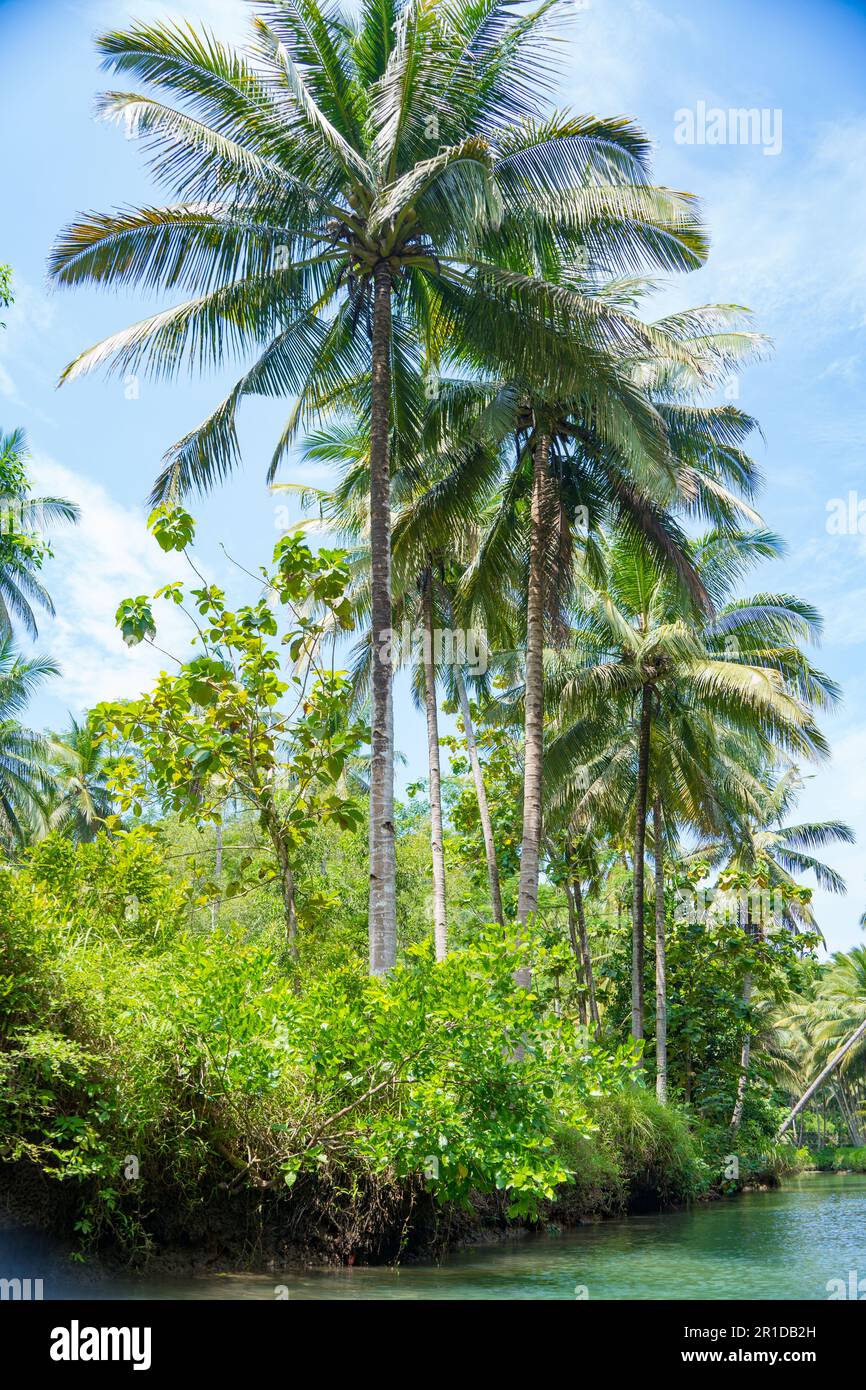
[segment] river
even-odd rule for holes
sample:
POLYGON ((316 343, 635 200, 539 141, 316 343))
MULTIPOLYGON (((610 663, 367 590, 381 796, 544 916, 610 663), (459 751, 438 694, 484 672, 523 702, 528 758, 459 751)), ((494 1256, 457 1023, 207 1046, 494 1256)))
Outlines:
MULTIPOLYGON (((638 1216, 456 1252, 440 1265, 412 1265, 399 1268, 293 1269, 279 1273, 211 1275, 181 1280, 149 1277, 102 1280, 77 1286, 45 1288, 45 1296, 195 1299, 521 1299, 538 1300, 605 1299, 706 1299, 795 1300, 828 1299, 828 1281, 841 1280, 847 1289, 854 1270, 866 1298, 866 1175, 809 1174, 788 1180, 780 1190, 750 1193, 724 1201, 697 1204, 686 1210, 638 1216)), ((10 1247, 0 1236, 1 1272, 10 1271, 10 1247)))

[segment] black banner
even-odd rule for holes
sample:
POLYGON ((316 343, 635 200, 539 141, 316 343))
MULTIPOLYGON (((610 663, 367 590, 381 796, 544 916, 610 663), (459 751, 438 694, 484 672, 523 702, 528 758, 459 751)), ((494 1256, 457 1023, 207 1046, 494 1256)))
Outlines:
MULTIPOLYGON (((266 1365, 290 1373, 304 1347, 296 1339, 314 1334, 317 1322, 327 1320, 328 1336, 318 1348, 332 1376, 335 1364, 360 1369, 357 1359, 371 1339, 400 1332, 401 1324, 428 1343, 433 1354, 443 1346, 440 1314, 437 1333, 417 1301, 385 1300, 341 1302, 338 1312, 331 1301, 277 1299, 265 1301, 7 1301, 0 1304, 0 1321, 6 1346, 14 1345, 23 1369, 56 1378, 131 1375, 218 1374, 223 1384, 232 1373, 258 1377, 266 1365), (334 1319, 338 1317, 341 1334, 333 1337, 334 1319)), ((522 1309, 523 1329, 538 1350, 537 1335, 563 1334, 566 1341, 556 1342, 558 1358, 571 1346, 585 1368, 585 1356, 608 1361, 611 1372, 631 1367, 664 1372, 676 1367, 699 1372, 712 1365, 736 1372, 740 1367, 785 1372, 793 1368, 826 1374, 854 1363, 863 1334, 862 1316, 844 1300, 827 1302, 587 1302, 544 1302, 529 1315, 522 1309)), ((514 1353, 515 1313, 499 1304, 467 1299, 447 1314, 451 1326, 469 1336, 487 1366, 500 1348, 505 1357, 514 1353)))

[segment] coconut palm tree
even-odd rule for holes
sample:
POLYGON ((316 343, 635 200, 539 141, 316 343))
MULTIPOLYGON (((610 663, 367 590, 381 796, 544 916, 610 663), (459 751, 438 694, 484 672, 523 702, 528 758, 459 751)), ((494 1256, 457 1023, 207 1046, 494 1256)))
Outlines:
POLYGON ((48 739, 48 754, 54 781, 54 792, 48 815, 48 826, 69 835, 78 842, 87 842, 95 838, 100 825, 113 811, 114 803, 109 784, 110 763, 104 743, 94 733, 88 720, 79 721, 70 715, 69 726, 65 731, 48 739))
MULTIPOLYGON (((711 862, 723 863, 725 872, 763 881, 771 893, 777 890, 784 894, 783 918, 791 926, 815 927, 815 920, 808 901, 788 890, 796 887, 796 874, 812 873, 821 888, 834 893, 845 893, 845 883, 839 874, 811 851, 836 843, 853 843, 854 833, 848 825, 840 821, 791 824, 787 819, 803 785, 799 769, 792 766, 780 776, 758 773, 759 788, 755 813, 742 818, 733 843, 726 852, 721 845, 705 847, 711 862)), ((751 1055, 751 1030, 747 1029, 743 1039, 737 1094, 731 1121, 732 1132, 736 1133, 741 1123, 747 1089, 751 1055)), ((762 936, 763 924, 754 922, 750 905, 744 928, 750 935, 762 936)), ((753 989, 752 973, 747 972, 743 987, 744 1008, 748 1011, 753 989)))
POLYGON ((0 636, 9 637, 18 622, 29 638, 39 636, 34 608, 40 608, 53 617, 54 609, 50 595, 38 576, 48 550, 40 528, 46 523, 75 523, 79 517, 79 508, 73 503, 60 497, 31 497, 26 470, 27 444, 24 430, 17 429, 7 434, 0 434, 0 636))
MULTIPOLYGON (((109 92, 101 109, 141 138, 179 202, 84 218, 61 235, 50 263, 58 284, 142 285, 150 290, 191 290, 194 297, 119 333, 76 358, 64 380, 98 366, 173 375, 185 359, 198 367, 221 366, 227 354, 260 354, 218 408, 171 451, 154 491, 160 499, 215 484, 239 462, 235 412, 246 395, 297 397, 271 466, 275 469, 300 422, 311 419, 345 376, 369 371, 371 603, 374 632, 390 631, 389 429, 401 406, 401 383, 423 346, 437 358, 459 351, 520 378, 593 382, 600 420, 609 419, 623 391, 608 356, 612 345, 647 340, 646 331, 625 312, 590 300, 575 283, 547 283, 543 264, 608 226, 603 187, 611 183, 639 233, 693 261, 705 251, 692 199, 646 189, 647 140, 629 122, 544 113, 556 79, 544 25, 568 0, 545 0, 537 9, 517 16, 506 1, 366 0, 358 22, 309 0, 262 0, 248 49, 241 52, 188 25, 140 24, 98 40, 106 66, 162 89, 162 94, 109 92)), ((374 973, 389 969, 395 958, 392 670, 381 660, 373 667, 370 823, 370 964, 374 973)))
MULTIPOLYGON (((392 606, 394 634, 390 655, 393 665, 413 668, 413 695, 426 717, 433 882, 433 921, 437 958, 444 959, 447 952, 447 912, 437 686, 444 686, 461 711, 472 764, 486 850, 494 920, 503 921, 495 847, 464 672, 467 655, 465 645, 455 638, 454 592, 460 567, 460 549, 468 551, 468 537, 461 537, 450 557, 428 550, 423 533, 414 526, 418 496, 423 501, 429 496, 430 484, 443 470, 440 457, 414 452, 414 443, 395 430, 392 446, 393 516, 392 606)), ((366 630, 356 649, 353 674, 356 702, 367 699, 375 646, 370 628, 369 475, 369 433, 362 417, 355 414, 308 434, 304 444, 304 459, 339 466, 343 478, 333 491, 276 484, 275 489, 297 493, 303 506, 314 506, 319 516, 316 524, 335 530, 342 544, 349 546, 355 581, 351 595, 358 625, 366 630)), ((345 402, 357 404, 357 392, 348 391, 345 402)))
POLYGON ((777 1022, 786 1040, 793 1036, 800 1045, 797 1049, 799 1062, 794 1079, 800 1085, 788 1087, 799 1097, 779 1131, 780 1136, 821 1087, 829 1087, 854 1144, 862 1143, 857 1106, 849 1091, 849 1083, 862 1086, 866 1056, 866 947, 856 947, 847 953, 837 952, 823 970, 813 995, 783 1013, 777 1022), (809 1077, 809 1084, 804 1088, 800 1077, 809 1077))
POLYGON ((28 824, 41 810, 52 789, 52 777, 46 765, 47 743, 44 737, 22 726, 20 719, 29 701, 47 679, 60 673, 59 668, 47 657, 24 658, 15 652, 8 637, 0 640, 0 846, 9 853, 24 840, 28 824))
MULTIPOLYGON (((763 340, 742 325, 742 313, 725 306, 706 306, 655 323, 651 347, 620 355, 621 378, 645 394, 667 445, 663 462, 632 438, 614 441, 600 430, 594 404, 578 393, 568 397, 511 381, 451 382, 442 394, 440 413, 448 428, 470 435, 481 428, 504 435, 506 445, 485 469, 477 466, 486 454, 463 450, 451 472, 434 486, 435 506, 423 497, 419 506, 424 527, 437 526, 444 545, 449 543, 457 522, 485 512, 490 520, 481 530, 458 597, 466 619, 502 604, 504 594, 512 592, 523 611, 524 808, 518 917, 526 923, 537 897, 541 827, 545 641, 558 642, 569 629, 568 609, 574 598, 574 556, 579 552, 591 555, 594 533, 606 520, 641 542, 701 606, 710 602, 687 550, 675 513, 704 518, 723 528, 758 519, 749 504, 757 479, 755 467, 741 447, 755 422, 735 408, 701 404, 700 395, 723 376, 763 349, 763 340), (498 506, 489 505, 491 477, 498 483, 498 506)), ((599 300, 619 305, 639 301, 642 284, 613 282, 592 286, 599 300)), ((635 903, 642 888, 642 867, 636 875, 635 903)), ((608 249, 607 263, 616 258, 617 245, 608 249)))
POLYGON ((630 537, 614 537, 580 573, 581 594, 575 607, 573 646, 558 657, 548 676, 556 718, 548 755, 552 780, 569 789, 579 769, 589 785, 577 805, 583 814, 628 803, 633 809, 633 832, 632 1033, 643 1037, 643 866, 648 808, 653 787, 687 809, 689 823, 699 824, 722 809, 721 791, 743 798, 736 754, 741 744, 760 747, 768 758, 780 747, 807 758, 822 758, 828 749, 810 711, 831 706, 837 697, 836 686, 810 664, 797 644, 819 635, 821 622, 813 609, 790 596, 761 594, 752 599, 729 599, 748 566, 779 552, 778 539, 761 530, 736 534, 714 531, 687 549, 716 610, 712 618, 691 603, 649 552, 630 537), (719 731, 727 731, 728 747, 719 741, 719 731))

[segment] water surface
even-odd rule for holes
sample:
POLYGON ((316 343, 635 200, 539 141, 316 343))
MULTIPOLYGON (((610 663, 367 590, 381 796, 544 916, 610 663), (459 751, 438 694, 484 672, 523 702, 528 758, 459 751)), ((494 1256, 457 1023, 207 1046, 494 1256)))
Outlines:
MULTIPOLYGON (((788 1180, 780 1191, 750 1193, 729 1200, 697 1204, 687 1210, 639 1216, 457 1252, 438 1265, 410 1265, 400 1268, 298 1269, 258 1274, 230 1274, 179 1279, 146 1277, 102 1280, 77 1287, 46 1286, 45 1296, 199 1299, 436 1299, 638 1299, 642 1300, 693 1299, 807 1300, 828 1298, 828 1281, 839 1278, 848 1286, 851 1271, 857 1271, 866 1294, 866 1176, 811 1174, 788 1180)), ((8 1255, 0 1264, 9 1269, 8 1255)))

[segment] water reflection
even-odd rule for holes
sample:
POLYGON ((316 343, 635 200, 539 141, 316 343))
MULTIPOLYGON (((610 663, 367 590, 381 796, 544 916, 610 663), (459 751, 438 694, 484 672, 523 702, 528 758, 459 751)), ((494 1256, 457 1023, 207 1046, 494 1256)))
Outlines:
POLYGON ((56 1257, 48 1241, 37 1236, 0 1232, 0 1276, 44 1277, 45 1297, 209 1299, 527 1299, 717 1299, 790 1300, 827 1299, 830 1279, 848 1280, 852 1270, 866 1281, 866 1177, 816 1174, 789 1181, 781 1192, 747 1194, 732 1201, 699 1204, 686 1211, 637 1217, 590 1226, 558 1236, 544 1235, 458 1252, 440 1266, 418 1265, 400 1268, 295 1270, 263 1274, 221 1274, 182 1279, 150 1276, 107 1278, 95 1270, 78 1270, 56 1257))

